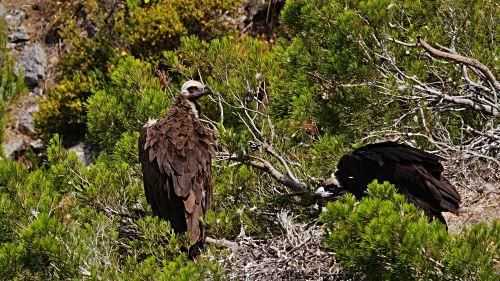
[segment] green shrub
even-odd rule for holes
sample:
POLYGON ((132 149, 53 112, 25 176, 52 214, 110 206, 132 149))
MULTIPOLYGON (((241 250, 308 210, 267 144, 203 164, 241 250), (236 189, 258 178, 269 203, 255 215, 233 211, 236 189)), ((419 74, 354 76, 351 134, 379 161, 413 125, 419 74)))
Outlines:
MULTIPOLYGON (((67 234, 61 222, 55 218, 50 216, 46 213, 42 213, 31 222, 28 227, 20 233, 19 242, 1 245, 2 255, 0 257, 0 263, 5 270, 10 268, 4 265, 10 264, 22 268, 22 271, 26 271, 42 279, 46 279, 57 278, 62 279, 76 275, 77 269, 72 263, 72 259, 67 256, 67 250, 64 244, 63 244, 67 234)), ((8 276, 2 274, 4 278, 8 276)), ((11 278, 16 276, 14 273, 11 278)))
POLYGON ((462 230, 462 234, 448 234, 444 225, 437 221, 430 222, 421 210, 406 201, 403 195, 397 194, 394 186, 386 182, 380 184, 375 181, 368 186, 367 196, 358 203, 352 194, 345 195, 343 200, 329 203, 321 217, 326 229, 325 246, 334 251, 337 259, 349 275, 360 277, 364 276, 372 280, 413 280, 417 279, 432 280, 467 280, 471 279, 488 280, 496 280, 495 263, 499 256, 497 245, 500 235, 500 226, 497 221, 490 226, 483 224, 462 230))
POLYGON ((53 134, 57 133, 65 137, 71 137, 75 138, 82 137, 85 131, 85 108, 84 103, 88 97, 93 95, 99 87, 100 83, 99 81, 102 77, 97 76, 92 72, 85 74, 82 72, 78 72, 73 75, 60 81, 58 85, 48 91, 47 97, 39 100, 40 111, 35 113, 35 125, 40 136, 46 141, 50 140, 53 134))
POLYGON ((226 239, 235 239, 240 232, 243 226, 247 235, 256 235, 265 233, 265 225, 259 216, 257 210, 265 206, 267 197, 269 193, 258 190, 259 183, 257 174, 252 168, 245 166, 239 166, 235 167, 227 166, 221 166, 214 169, 214 179, 212 205, 212 210, 209 211, 206 217, 207 230, 213 237, 222 237, 226 239))
POLYGON ((194 262, 184 257, 177 257, 176 259, 162 262, 161 266, 157 266, 157 261, 153 258, 148 258, 140 262, 133 258, 128 259, 124 267, 124 271, 113 276, 115 278, 119 280, 151 280, 174 281, 207 280, 225 280, 222 269, 218 266, 205 260, 201 260, 194 262))
POLYGON ((124 10, 123 2, 115 2, 119 6, 110 5, 110 1, 93 0, 87 1, 69 0, 62 3, 55 3, 53 9, 57 11, 53 18, 54 29, 57 34, 66 45, 65 52, 61 53, 59 62, 57 66, 59 70, 55 86, 47 91, 47 97, 40 100, 40 110, 35 116, 35 123, 37 130, 43 139, 47 141, 56 133, 62 135, 64 139, 71 138, 79 139, 85 134, 85 111, 84 102, 105 84, 108 78, 107 73, 115 67, 116 62, 120 57, 123 49, 120 37, 123 32, 124 10))
POLYGON ((13 57, 9 53, 7 47, 7 39, 4 33, 4 28, 3 23, 4 22, 0 21, 0 63, 1 61, 0 70, 0 103, 6 104, 13 100, 17 97, 25 90, 25 86, 23 81, 23 77, 22 73, 16 76, 14 66, 15 62, 13 57))
POLYGON ((282 126, 289 126, 289 119, 302 124, 313 124, 318 127, 319 132, 343 133, 351 139, 355 139, 370 125, 376 124, 380 117, 381 108, 375 104, 381 96, 369 86, 349 87, 342 87, 341 84, 362 84, 367 81, 371 81, 375 75, 377 69, 366 62, 363 50, 356 38, 362 34, 362 20, 357 14, 356 5, 358 1, 293 1, 287 1, 281 16, 283 22, 292 36, 292 40, 283 55, 283 66, 286 71, 288 81, 293 84, 292 89, 289 93, 282 93, 273 105, 281 114, 284 121, 282 126))
POLYGON ((67 249, 64 243, 68 236, 68 232, 59 216, 50 213, 57 208, 61 196, 54 184, 49 180, 50 174, 45 174, 39 170, 30 174, 18 164, 14 164, 9 160, 0 161, 0 169, 4 176, 1 180, 0 196, 2 203, 1 213, 4 218, 9 220, 2 225, 1 234, 3 242, 0 246, 0 279, 9 280, 23 276, 39 279, 68 278, 75 275, 78 270, 72 257, 68 255, 67 249))
POLYGON ((88 100, 86 107, 88 114, 88 122, 87 123, 89 139, 101 148, 111 148, 123 133, 137 131, 147 122, 149 118, 156 118, 160 117, 166 113, 171 103, 171 98, 161 88, 159 79, 154 76, 151 66, 131 57, 124 57, 119 63, 117 67, 110 75, 110 83, 103 89, 99 91, 88 100))
POLYGON ((319 140, 313 143, 310 152, 311 170, 315 171, 320 178, 326 178, 330 177, 331 173, 335 171, 337 163, 341 156, 346 153, 346 139, 342 136, 336 136, 328 134, 323 134, 319 140))
POLYGON ((164 0, 155 0, 142 5, 138 3, 143 1, 129 1, 130 17, 128 20, 124 37, 130 45, 130 49, 135 56, 146 57, 158 55, 164 50, 176 48, 179 45, 181 37, 186 35, 195 34, 206 39, 211 39, 222 35, 228 33, 229 17, 235 14, 239 0, 215 0, 201 1, 179 0, 172 1, 164 0))
MULTIPOLYGON (((237 97, 241 100, 250 98, 257 93, 259 86, 265 85, 269 98, 273 96, 274 89, 267 86, 274 85, 273 81, 281 79, 277 75, 280 71, 274 60, 274 47, 266 41, 248 37, 239 38, 225 37, 208 42, 195 36, 181 37, 181 45, 177 50, 165 52, 163 62, 169 69, 174 81, 184 80, 186 76, 193 79, 203 79, 204 83, 210 86, 228 102, 235 106, 237 97)), ((213 120, 218 120, 220 111, 217 104, 210 102, 207 98, 200 101, 205 108, 203 112, 213 120)), ((224 103, 224 125, 230 127, 237 127, 240 123, 234 115, 235 110, 224 103)), ((176 84, 171 85, 175 87, 180 87, 176 84)))

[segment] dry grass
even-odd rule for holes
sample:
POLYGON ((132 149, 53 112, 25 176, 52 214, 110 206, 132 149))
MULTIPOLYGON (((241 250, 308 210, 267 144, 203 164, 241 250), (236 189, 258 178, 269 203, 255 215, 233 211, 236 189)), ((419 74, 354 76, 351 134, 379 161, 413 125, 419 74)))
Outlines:
POLYGON ((490 223, 494 220, 500 220, 500 167, 491 161, 480 161, 474 158, 466 158, 458 154, 448 158, 449 160, 445 165, 445 175, 457 189, 461 196, 462 202, 459 217, 452 214, 445 214, 448 224, 450 232, 460 232, 463 226, 467 227, 482 222, 490 223))

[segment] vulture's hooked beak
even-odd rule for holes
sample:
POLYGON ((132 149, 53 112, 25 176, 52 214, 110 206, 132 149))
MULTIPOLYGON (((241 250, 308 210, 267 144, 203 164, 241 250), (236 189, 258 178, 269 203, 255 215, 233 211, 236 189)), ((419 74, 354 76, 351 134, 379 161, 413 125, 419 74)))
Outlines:
POLYGON ((190 96, 190 99, 195 100, 196 100, 201 97, 205 95, 209 95, 213 93, 212 92, 211 88, 207 87, 205 87, 202 89, 197 91, 190 96))
POLYGON ((331 197, 336 196, 334 197, 340 196, 346 193, 347 191, 341 187, 336 178, 330 178, 326 180, 325 180, 320 187, 316 190, 314 194, 317 196, 322 197, 331 197))
POLYGON ((202 95, 211 95, 213 93, 211 89, 212 88, 206 87, 205 86, 202 92, 202 95))

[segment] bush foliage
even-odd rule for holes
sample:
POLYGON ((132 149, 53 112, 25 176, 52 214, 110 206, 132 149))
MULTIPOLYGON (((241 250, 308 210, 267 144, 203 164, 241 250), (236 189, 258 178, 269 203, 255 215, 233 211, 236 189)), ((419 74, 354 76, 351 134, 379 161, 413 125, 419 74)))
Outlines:
POLYGON ((403 195, 397 194, 395 187, 387 182, 380 184, 375 181, 368 186, 367 196, 358 203, 353 195, 345 195, 343 200, 329 203, 321 217, 326 229, 325 245, 332 250, 344 269, 352 276, 364 276, 372 280, 465 280, 473 277, 479 280, 497 280, 495 260, 499 257, 498 245, 500 234, 500 225, 496 221, 490 226, 480 223, 469 229, 463 229, 461 234, 448 234, 444 225, 437 221, 430 222, 421 210, 406 201, 403 195))
POLYGON ((152 56, 160 54, 162 50, 171 49, 179 45, 181 37, 191 34, 196 34, 208 40, 229 32, 229 17, 235 15, 237 5, 240 0, 215 0, 201 1, 179 0, 172 1, 164 0, 155 0, 141 5, 140 1, 128 1, 130 17, 124 34, 133 54, 139 56, 152 56))
POLYGON ((117 67, 110 75, 110 81, 105 88, 96 92, 96 94, 90 97, 86 105, 88 134, 90 140, 103 149, 111 148, 119 138, 123 132, 128 132, 139 131, 146 121, 151 118, 157 118, 165 114, 169 107, 171 102, 171 97, 166 94, 161 88, 159 79, 154 76, 152 68, 150 64, 142 62, 132 57, 127 56, 120 60, 117 67))
MULTIPOLYGON (((405 85, 399 85, 394 81, 401 74, 387 62, 389 56, 393 57, 399 70, 426 83, 433 84, 444 83, 443 92, 461 92, 462 68, 455 64, 429 59, 424 51, 418 48, 411 48, 392 42, 390 38, 413 44, 419 36, 434 45, 451 46, 454 53, 477 59, 498 72, 494 56, 499 51, 498 34, 494 22, 499 20, 499 8, 495 1, 396 1, 384 0, 355 1, 318 0, 288 0, 281 14, 282 21, 287 27, 292 37, 284 55, 289 76, 295 85, 295 91, 291 91, 292 99, 280 99, 281 106, 292 117, 316 122, 318 126, 337 133, 341 132, 356 138, 370 130, 387 127, 389 120, 400 118, 401 131, 422 132, 421 115, 411 112, 418 104, 410 99, 402 102, 393 99, 397 94, 412 95, 411 87, 417 83, 408 78, 405 85), (382 75, 380 65, 389 68, 389 73, 382 75)), ((429 111, 425 121, 432 132, 437 121, 446 124, 448 133, 454 141, 464 137, 458 128, 462 123, 481 129, 490 120, 472 110, 456 111, 444 111, 437 107, 437 115, 429 111)), ((434 107, 436 103, 431 103, 428 107, 434 107)))

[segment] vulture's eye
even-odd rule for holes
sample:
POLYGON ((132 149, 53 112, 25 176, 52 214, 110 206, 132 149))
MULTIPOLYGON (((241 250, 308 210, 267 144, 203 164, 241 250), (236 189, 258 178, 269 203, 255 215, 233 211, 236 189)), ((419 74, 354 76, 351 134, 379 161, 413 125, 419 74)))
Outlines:
POLYGON ((193 93, 197 90, 197 87, 195 86, 191 86, 190 88, 189 86, 187 90, 190 91, 188 92, 192 94, 193 93))

